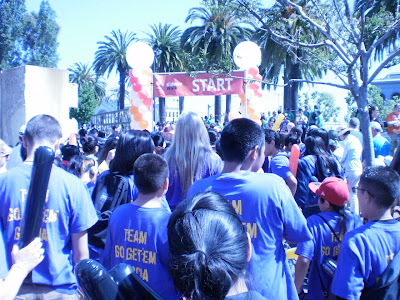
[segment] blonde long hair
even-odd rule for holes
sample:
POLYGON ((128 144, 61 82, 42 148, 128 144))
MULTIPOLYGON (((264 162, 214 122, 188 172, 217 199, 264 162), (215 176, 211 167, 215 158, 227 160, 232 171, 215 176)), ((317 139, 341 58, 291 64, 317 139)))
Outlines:
POLYGON ((190 187, 194 182, 202 177, 202 172, 205 161, 207 155, 212 155, 213 151, 210 145, 209 138, 205 125, 199 116, 193 112, 182 113, 177 122, 172 144, 168 147, 165 156, 173 176, 178 172, 180 177, 180 184, 182 192, 182 196, 185 197, 190 187))

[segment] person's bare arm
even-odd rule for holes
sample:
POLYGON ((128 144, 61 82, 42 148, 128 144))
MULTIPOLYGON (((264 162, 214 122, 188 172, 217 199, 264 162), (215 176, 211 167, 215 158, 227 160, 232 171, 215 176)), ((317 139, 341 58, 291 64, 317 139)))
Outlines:
POLYGON ((84 259, 90 258, 89 257, 88 242, 87 231, 82 231, 82 232, 71 234, 72 245, 73 257, 73 263, 74 265, 80 261, 84 259))
POLYGON ((30 244, 20 250, 17 245, 14 245, 11 254, 13 262, 11 268, 6 277, 0 280, 0 299, 14 299, 18 292, 26 276, 42 261, 44 257, 43 255, 44 251, 42 247, 42 244, 39 238, 35 238, 30 244))
POLYGON ((297 187, 297 180, 294 176, 290 176, 286 178, 285 181, 291 192, 293 196, 295 195, 297 187))
POLYGON ((295 276, 294 281, 298 295, 301 291, 302 283, 303 283, 309 267, 310 261, 309 259, 300 255, 299 254, 295 267, 295 276))

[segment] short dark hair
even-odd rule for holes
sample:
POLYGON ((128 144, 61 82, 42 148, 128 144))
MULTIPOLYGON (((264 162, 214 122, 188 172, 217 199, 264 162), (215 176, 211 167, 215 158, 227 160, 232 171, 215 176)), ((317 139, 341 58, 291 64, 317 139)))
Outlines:
POLYGON ((354 117, 352 117, 349 122, 349 126, 352 128, 358 128, 360 124, 360 122, 358 118, 354 117))
POLYGON ((257 146, 259 146, 261 150, 265 143, 264 137, 264 133, 260 126, 252 120, 245 118, 241 118, 233 120, 227 124, 224 128, 221 133, 220 142, 221 150, 224 161, 242 163, 247 157, 250 151, 257 146))
POLYGON ((42 114, 34 117, 29 120, 26 126, 25 132, 25 136, 30 143, 37 141, 45 141, 49 142, 54 143, 62 137, 61 127, 58 121, 53 117, 49 115, 42 114))
POLYGON ((384 166, 374 166, 370 167, 366 167, 360 177, 360 183, 373 197, 375 202, 378 207, 387 208, 391 207, 399 195, 400 183, 400 176, 393 168, 384 166))
POLYGON ((140 156, 135 162, 133 167, 134 181, 135 185, 140 193, 145 194, 149 194, 157 192, 163 185, 165 181, 168 177, 169 171, 167 162, 159 155, 152 153, 148 153, 140 156))
POLYGON ((98 135, 99 131, 95 128, 93 128, 89 130, 89 134, 92 135, 93 135, 97 133, 98 135))
POLYGON ((64 145, 60 150, 62 155, 62 159, 68 161, 74 156, 76 155, 80 155, 79 147, 78 147, 74 145, 64 145))
POLYGON ((295 144, 299 144, 299 137, 295 134, 291 133, 289 134, 285 137, 284 144, 285 148, 286 147, 290 144, 294 145, 295 144))
POLYGON ((269 144, 273 141, 275 141, 275 148, 279 150, 280 148, 281 150, 280 134, 275 131, 271 129, 265 129, 264 131, 265 137, 265 141, 269 144))
POLYGON ((218 133, 217 131, 213 129, 209 129, 208 131, 208 135, 210 140, 210 145, 215 145, 218 139, 218 133))
POLYGON ((247 266, 247 253, 249 249, 247 233, 233 207, 222 195, 211 192, 204 192, 183 201, 177 206, 170 218, 168 225, 168 239, 170 250, 170 271, 176 286, 187 298, 195 300, 200 299, 224 299, 229 290, 238 279, 243 276, 247 266))
POLYGON ((303 134, 303 130, 301 126, 299 125, 295 125, 297 126, 292 127, 290 131, 290 133, 296 134, 297 135, 301 138, 303 134))

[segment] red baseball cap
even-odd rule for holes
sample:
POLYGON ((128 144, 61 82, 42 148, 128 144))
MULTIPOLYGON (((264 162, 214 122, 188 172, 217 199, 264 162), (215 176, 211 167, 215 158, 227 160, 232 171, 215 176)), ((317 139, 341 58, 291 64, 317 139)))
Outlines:
POLYGON ((313 182, 309 183, 309 187, 311 191, 330 203, 341 207, 345 205, 349 198, 349 191, 347 183, 341 179, 336 177, 327 177, 322 183, 318 182, 313 182))

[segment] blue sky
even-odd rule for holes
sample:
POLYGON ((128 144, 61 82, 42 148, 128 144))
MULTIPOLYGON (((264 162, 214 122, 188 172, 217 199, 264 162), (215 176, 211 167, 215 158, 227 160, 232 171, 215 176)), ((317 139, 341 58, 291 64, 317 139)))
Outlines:
MULTIPOLYGON (((123 31, 129 30, 137 34, 138 38, 145 36, 143 32, 148 30, 151 24, 165 23, 180 27, 182 30, 189 25, 184 22, 190 8, 200 6, 200 0, 155 0, 133 1, 115 0, 111 1, 101 0, 49 0, 51 7, 55 10, 57 17, 57 21, 61 28, 58 39, 59 43, 58 51, 60 58, 58 66, 61 69, 66 69, 75 62, 92 63, 97 46, 96 42, 104 40, 104 36, 109 34, 113 30, 121 29, 123 31)), ((27 11, 38 11, 40 6, 41 0, 26 0, 27 11)))

